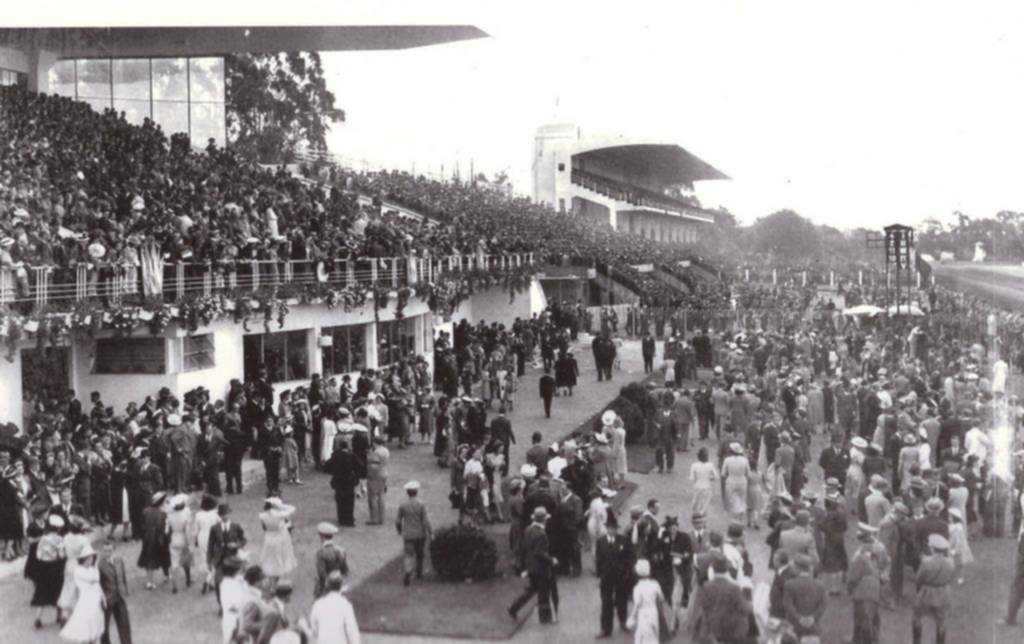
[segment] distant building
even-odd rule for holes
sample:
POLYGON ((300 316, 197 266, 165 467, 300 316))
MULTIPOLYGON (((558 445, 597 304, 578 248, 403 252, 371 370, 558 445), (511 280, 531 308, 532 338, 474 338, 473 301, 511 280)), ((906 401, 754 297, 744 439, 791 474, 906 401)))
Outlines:
POLYGON ((536 134, 533 164, 534 200, 551 206, 561 212, 572 211, 591 218, 597 223, 662 242, 693 243, 699 239, 701 228, 714 222, 714 214, 702 208, 692 192, 695 181, 729 179, 726 175, 676 144, 646 140, 635 140, 618 137, 583 137, 579 127, 572 124, 552 124, 539 127, 536 134))

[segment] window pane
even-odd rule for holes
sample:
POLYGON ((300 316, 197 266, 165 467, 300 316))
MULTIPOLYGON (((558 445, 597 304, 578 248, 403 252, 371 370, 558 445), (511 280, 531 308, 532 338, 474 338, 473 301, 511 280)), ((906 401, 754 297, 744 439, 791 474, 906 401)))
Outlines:
POLYGON ((279 382, 286 379, 285 364, 286 366, 285 338, 286 334, 279 333, 277 334, 267 334, 263 336, 263 361, 267 369, 267 372, 271 382, 279 382))
POLYGON ((142 125, 144 119, 150 117, 150 102, 147 100, 122 100, 114 99, 114 108, 119 114, 123 112, 128 123, 138 125, 142 125))
POLYGON ((191 106, 191 132, 190 136, 191 142, 194 147, 206 149, 209 139, 213 138, 217 147, 224 147, 225 131, 225 109, 223 104, 211 103, 194 104, 194 102, 191 106))
POLYGON ((308 377, 309 373, 308 364, 307 331, 293 331, 287 333, 287 372, 289 381, 308 377))
POLYGON ((188 101, 186 59, 152 59, 153 97, 156 99, 188 101))
POLYGON ((348 367, 348 371, 358 371, 366 368, 365 345, 365 326, 359 325, 349 328, 349 349, 350 363, 348 367))
POLYGON ((160 125, 168 138, 176 132, 188 132, 188 107, 187 103, 168 102, 162 101, 154 101, 153 106, 153 118, 156 123, 160 125))
POLYGON ((133 60, 129 59, 113 60, 113 77, 114 85, 113 94, 115 99, 137 99, 149 101, 150 96, 150 77, 149 60, 145 59, 133 60))
POLYGON ((247 335, 243 337, 243 369, 245 382, 255 380, 258 374, 258 369, 262 361, 262 336, 258 335, 247 335))
POLYGON ((111 61, 107 59, 78 60, 77 77, 78 99, 89 98, 106 99, 108 107, 111 96, 111 61))
POLYGON ((190 62, 191 102, 218 102, 223 103, 225 99, 224 80, 224 66, 222 58, 191 58, 190 62))
POLYGON ((49 69, 48 74, 48 78, 49 92, 53 94, 75 98, 75 60, 63 60, 58 62, 49 69))

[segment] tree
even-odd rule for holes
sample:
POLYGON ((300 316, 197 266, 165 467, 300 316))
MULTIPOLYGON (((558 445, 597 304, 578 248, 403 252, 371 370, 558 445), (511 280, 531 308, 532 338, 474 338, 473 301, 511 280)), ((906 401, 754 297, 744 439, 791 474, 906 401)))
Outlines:
POLYGON ((344 122, 345 112, 335 106, 335 95, 327 89, 320 56, 315 52, 291 52, 274 54, 249 54, 229 55, 225 57, 226 104, 228 135, 233 148, 244 157, 263 163, 283 163, 292 161, 299 146, 304 145, 321 150, 326 149, 326 135, 332 123, 344 122))
POLYGON ((766 254, 775 259, 785 258, 789 261, 809 260, 811 256, 820 254, 819 244, 821 237, 820 233, 812 222, 791 210, 782 210, 768 216, 759 218, 750 228, 751 243, 755 252, 766 254))

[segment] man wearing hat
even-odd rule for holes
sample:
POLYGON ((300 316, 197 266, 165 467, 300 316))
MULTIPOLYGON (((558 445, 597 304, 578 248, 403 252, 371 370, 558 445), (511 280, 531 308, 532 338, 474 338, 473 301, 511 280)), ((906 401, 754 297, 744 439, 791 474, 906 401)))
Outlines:
POLYGON ((210 528, 207 549, 207 567, 214 572, 214 587, 217 591, 217 598, 220 603, 219 588, 224 575, 223 569, 224 561, 235 555, 246 543, 243 527, 238 523, 231 520, 231 507, 226 503, 221 503, 218 507, 218 513, 219 521, 210 528))
POLYGON ((351 527, 355 525, 354 514, 355 490, 359 483, 356 459, 349 442, 343 440, 333 452, 325 464, 325 468, 331 475, 331 486, 334 491, 338 525, 345 527, 351 527))
POLYGON ((326 593, 318 597, 312 605, 309 622, 311 644, 352 644, 360 641, 359 629, 352 605, 342 593, 344 578, 340 571, 334 569, 326 579, 326 593))
POLYGON ((831 434, 831 444, 822 450, 818 463, 822 469, 825 479, 834 478, 838 481, 840 492, 844 489, 847 470, 850 465, 850 459, 849 450, 844 449, 842 434, 835 432, 831 434))
POLYGON ((333 540, 339 529, 330 522, 325 521, 318 524, 317 530, 320 541, 320 547, 317 552, 315 560, 316 578, 314 586, 314 597, 321 597, 328 591, 328 576, 336 573, 343 576, 349 574, 346 551, 333 540))
POLYGON ((558 593, 554 571, 557 561, 550 553, 548 539, 545 528, 548 517, 547 509, 542 506, 535 508, 531 516, 531 523, 524 533, 522 545, 525 573, 529 581, 528 586, 520 596, 516 598, 508 610, 509 615, 515 620, 518 612, 533 596, 537 594, 538 612, 539 619, 542 624, 557 623, 558 593))
POLYGON ((168 487, 176 494, 189 490, 189 479, 191 474, 197 440, 196 434, 184 425, 180 414, 173 413, 168 415, 166 421, 168 429, 165 435, 166 443, 169 447, 170 455, 168 466, 168 487))
POLYGON ((876 541, 877 528, 865 523, 859 523, 857 537, 859 545, 850 562, 846 577, 847 588, 853 603, 854 644, 879 644, 880 622, 879 606, 881 599, 882 578, 888 573, 889 559, 884 547, 876 541))
POLYGON ((620 530, 615 514, 609 512, 607 524, 607 535, 599 537, 595 544, 595 555, 596 571, 600 581, 601 610, 600 623, 601 630, 600 637, 611 637, 613 628, 614 619, 617 615, 621 627, 624 631, 628 615, 627 611, 633 584, 633 567, 636 561, 635 552, 629 534, 629 526, 626 522, 620 530))
POLYGON ((949 522, 942 516, 945 505, 939 497, 931 497, 924 503, 925 515, 914 522, 914 544, 919 555, 926 553, 931 535, 939 535, 948 540, 949 536, 949 522))
POLYGON ((864 501, 865 514, 868 524, 877 528, 885 517, 890 511, 891 507, 891 503, 884 493, 888 487, 888 483, 884 477, 877 475, 872 475, 869 485, 869 492, 864 501))
POLYGON ((408 498, 399 507, 396 519, 396 528, 403 541, 404 567, 404 585, 410 585, 412 573, 415 569, 417 579, 422 579, 423 571, 424 547, 432 532, 431 526, 425 505, 418 497, 420 486, 418 481, 409 481, 404 487, 408 498))
POLYGON ((936 622, 936 644, 945 644, 945 614, 949 604, 949 587, 956 578, 954 563, 948 555, 949 543, 947 538, 939 534, 931 534, 928 538, 927 545, 931 553, 923 558, 916 574, 916 585, 917 589, 912 622, 913 644, 920 644, 922 640, 923 619, 929 616, 936 622))
MULTIPOLYGON (((551 417, 551 406, 556 390, 556 381, 551 375, 550 368, 546 367, 544 373, 539 380, 539 394, 542 399, 546 419, 551 417)), ((599 367, 598 371, 600 377, 601 371, 599 367)))
POLYGON ((779 536, 779 549, 787 552, 791 560, 795 561, 797 555, 806 555, 815 567, 819 559, 816 542, 811 523, 811 513, 806 509, 799 509, 794 516, 794 524, 791 528, 782 530, 779 536))

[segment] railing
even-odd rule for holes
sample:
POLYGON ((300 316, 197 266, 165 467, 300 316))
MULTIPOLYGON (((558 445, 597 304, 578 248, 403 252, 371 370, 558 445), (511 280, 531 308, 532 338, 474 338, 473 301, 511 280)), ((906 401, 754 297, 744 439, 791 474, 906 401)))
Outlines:
POLYGON ((621 182, 578 169, 572 169, 570 182, 614 199, 636 205, 669 210, 681 213, 690 214, 696 211, 703 214, 700 206, 696 201, 672 197, 653 190, 621 182))
POLYGON ((320 285, 339 290, 355 286, 371 287, 375 285, 396 288, 422 282, 430 282, 442 274, 482 270, 506 270, 536 263, 533 253, 505 255, 461 255, 421 258, 365 258, 324 261, 302 260, 257 260, 226 263, 165 263, 161 275, 145 275, 142 267, 131 265, 80 265, 70 268, 43 266, 0 270, 0 306, 15 305, 26 308, 99 299, 110 304, 159 297, 168 302, 178 301, 190 296, 229 291, 255 291, 289 285, 304 286, 320 285))

